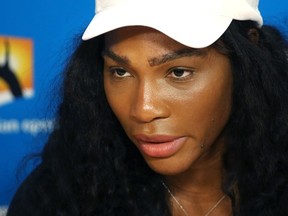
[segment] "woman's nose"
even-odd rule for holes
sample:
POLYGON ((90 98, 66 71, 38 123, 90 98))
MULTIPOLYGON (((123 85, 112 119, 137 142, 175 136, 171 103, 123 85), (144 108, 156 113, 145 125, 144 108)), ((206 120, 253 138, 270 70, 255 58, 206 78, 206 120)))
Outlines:
POLYGON ((130 117, 138 122, 147 123, 157 119, 167 118, 169 115, 169 108, 165 102, 164 96, 159 92, 161 92, 160 87, 156 85, 158 84, 156 82, 154 83, 148 81, 144 81, 146 82, 140 83, 137 87, 137 89, 133 95, 132 101, 130 109, 130 117))

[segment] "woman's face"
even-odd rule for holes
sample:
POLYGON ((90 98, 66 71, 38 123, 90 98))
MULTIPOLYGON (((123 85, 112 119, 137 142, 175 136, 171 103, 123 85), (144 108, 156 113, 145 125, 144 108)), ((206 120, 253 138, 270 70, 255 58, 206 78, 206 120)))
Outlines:
POLYGON ((207 164, 210 160, 221 157, 224 141, 222 132, 229 118, 231 106, 232 77, 229 59, 212 48, 192 49, 177 42, 157 31, 146 27, 126 27, 105 34, 105 48, 103 53, 104 61, 104 85, 108 102, 129 137, 136 146, 149 166, 155 171, 164 175, 177 174, 207 164))

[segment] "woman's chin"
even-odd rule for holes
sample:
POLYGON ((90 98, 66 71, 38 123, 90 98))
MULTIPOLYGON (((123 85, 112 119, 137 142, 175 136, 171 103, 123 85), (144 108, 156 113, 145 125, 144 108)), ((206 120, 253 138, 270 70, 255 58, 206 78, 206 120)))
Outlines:
POLYGON ((148 158, 150 159, 144 158, 148 166, 155 172, 161 175, 167 176, 176 175, 180 174, 186 171, 191 167, 191 163, 187 164, 189 163, 177 162, 176 163, 175 158, 160 158, 162 159, 156 158, 148 158))

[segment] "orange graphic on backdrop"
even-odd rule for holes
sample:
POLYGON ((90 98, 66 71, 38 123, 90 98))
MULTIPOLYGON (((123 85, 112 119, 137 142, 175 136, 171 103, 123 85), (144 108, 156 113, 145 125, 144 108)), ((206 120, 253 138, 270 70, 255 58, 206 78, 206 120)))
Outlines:
POLYGON ((33 42, 31 39, 0 36, 0 105, 4 104, 11 101, 16 98, 22 98, 20 97, 29 98, 34 95, 33 82, 33 42))

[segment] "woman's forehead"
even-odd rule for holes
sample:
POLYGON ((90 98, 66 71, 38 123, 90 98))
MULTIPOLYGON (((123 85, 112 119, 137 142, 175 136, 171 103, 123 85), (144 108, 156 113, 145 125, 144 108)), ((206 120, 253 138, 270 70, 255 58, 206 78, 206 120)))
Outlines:
POLYGON ((144 40, 154 42, 158 44, 162 42, 164 44, 165 42, 167 46, 174 44, 180 43, 172 39, 163 33, 155 29, 143 26, 128 26, 130 27, 125 27, 114 30, 109 32, 104 35, 106 45, 114 44, 134 39, 135 40, 144 40))
POLYGON ((126 61, 129 57, 129 53, 133 53, 133 56, 137 52, 141 54, 138 58, 144 53, 150 54, 146 57, 149 62, 149 64, 154 66, 174 59, 182 57, 195 56, 207 56, 212 48, 211 46, 204 48, 192 48, 184 45, 178 42, 164 34, 154 29, 148 27, 136 26, 132 26, 130 27, 126 27, 114 30, 104 35, 105 39, 105 44, 104 49, 102 55, 107 56, 114 59, 121 59, 122 62, 126 61))
POLYGON ((198 49, 184 45, 161 32, 152 28, 141 26, 132 26, 128 27, 125 27, 114 30, 105 34, 104 37, 105 44, 104 49, 105 53, 105 50, 117 49, 121 48, 121 50, 126 49, 131 45, 133 49, 138 49, 145 48, 148 46, 156 51, 160 49, 168 52, 173 51, 189 53, 193 52, 195 54, 203 54, 207 52, 211 47, 202 48, 198 49))

